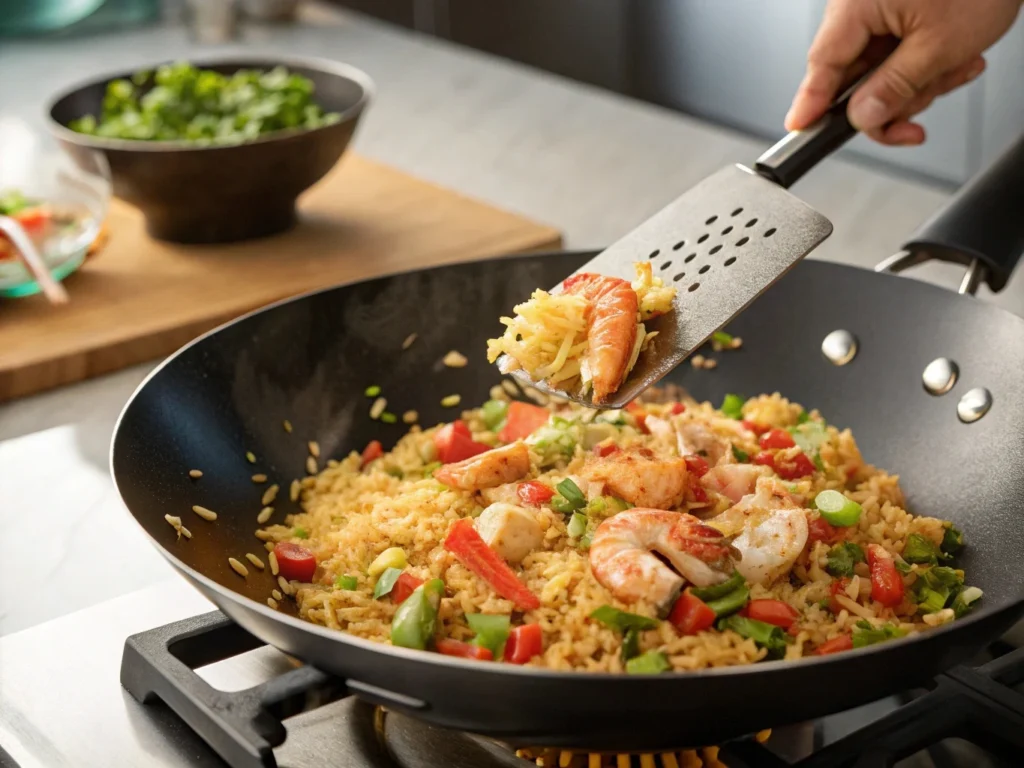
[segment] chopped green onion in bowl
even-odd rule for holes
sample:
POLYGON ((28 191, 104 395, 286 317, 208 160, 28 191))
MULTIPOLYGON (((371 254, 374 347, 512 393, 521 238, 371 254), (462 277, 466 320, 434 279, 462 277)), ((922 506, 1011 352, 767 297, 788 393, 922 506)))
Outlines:
POLYGON ((858 523, 862 513, 861 505, 849 499, 843 494, 834 490, 824 490, 816 496, 813 503, 827 522, 833 526, 842 527, 851 527, 858 523))

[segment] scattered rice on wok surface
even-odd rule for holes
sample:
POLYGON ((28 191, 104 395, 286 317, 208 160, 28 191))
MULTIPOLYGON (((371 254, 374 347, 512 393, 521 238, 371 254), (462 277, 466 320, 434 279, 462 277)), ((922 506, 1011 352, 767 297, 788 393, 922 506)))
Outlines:
MULTIPOLYGON (((671 670, 681 671, 753 663, 771 655, 755 638, 713 628, 684 636, 653 603, 621 601, 594 577, 585 543, 601 520, 588 520, 586 534, 568 532, 572 518, 546 504, 529 508, 542 532, 542 543, 512 567, 521 583, 540 599, 540 608, 521 612, 445 548, 445 540, 457 520, 478 517, 488 504, 478 493, 447 487, 432 476, 437 466, 436 428, 413 426, 391 451, 366 464, 357 452, 300 482, 301 513, 259 531, 261 539, 298 545, 311 551, 317 560, 311 583, 293 584, 299 616, 309 621, 383 643, 391 642, 391 625, 398 609, 387 596, 374 599, 375 577, 368 576, 369 565, 387 550, 398 547, 405 555, 400 569, 419 580, 440 579, 444 584, 434 638, 471 642, 476 634, 467 624, 467 614, 510 616, 512 627, 538 623, 543 635, 543 651, 526 662, 531 666, 560 670, 627 672, 622 633, 590 617, 602 605, 658 620, 657 627, 640 632, 635 653, 660 652, 671 670)), ((547 406, 553 417, 530 437, 530 472, 523 480, 537 480, 553 488, 567 477, 579 477, 582 466, 593 457, 595 435, 606 445, 647 448, 659 456, 675 456, 679 449, 644 430, 644 421, 680 414, 732 444, 732 456, 721 459, 722 464, 751 460, 762 451, 756 434, 738 425, 787 430, 797 435, 808 424, 818 430, 814 474, 787 482, 790 492, 803 501, 812 535, 824 528, 812 501, 821 491, 838 490, 862 507, 859 519, 852 527, 830 529, 839 541, 809 540, 788 574, 767 585, 751 585, 750 598, 783 601, 800 615, 786 634, 783 658, 796 659, 860 633, 865 644, 924 630, 953 619, 952 603, 959 593, 981 596, 963 586, 963 573, 938 609, 917 604, 927 593, 918 582, 933 567, 943 565, 960 533, 946 521, 909 514, 897 477, 864 462, 851 432, 824 423, 820 416, 776 394, 751 398, 730 419, 710 404, 693 402, 683 392, 653 391, 645 404, 595 417, 596 412, 561 404, 547 406), (871 570, 866 562, 848 562, 850 578, 840 582, 831 558, 847 541, 865 550, 876 544, 896 558, 905 595, 898 605, 885 605, 872 598, 871 570), (916 544, 938 555, 934 562, 907 564, 901 557, 912 535, 916 544), (560 426, 577 437, 567 446, 555 432, 560 426)), ((461 415, 475 442, 489 446, 502 445, 494 413, 508 406, 501 388, 494 388, 499 399, 461 415)), ((689 495, 677 509, 705 518, 731 504, 711 493, 710 508, 689 495)), ((777 459, 791 458, 798 449, 778 452, 777 459)), ((280 557, 269 556, 275 575, 280 557)))

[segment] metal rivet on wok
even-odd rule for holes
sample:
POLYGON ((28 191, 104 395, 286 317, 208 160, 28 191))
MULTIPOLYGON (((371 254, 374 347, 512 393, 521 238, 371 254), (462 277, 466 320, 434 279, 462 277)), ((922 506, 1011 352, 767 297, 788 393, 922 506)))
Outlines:
POLYGON ((971 423, 980 419, 989 411, 993 403, 993 397, 987 388, 979 387, 970 390, 961 398, 957 406, 957 414, 962 422, 971 423))
POLYGON ((925 390, 932 395, 944 395, 952 389, 958 379, 959 371, 957 364, 948 358, 941 357, 932 361, 923 371, 922 379, 925 390))
POLYGON ((821 346, 822 352, 827 359, 837 366, 845 365, 854 359, 858 351, 858 342, 856 337, 848 331, 842 330, 837 330, 828 334, 823 341, 821 346))

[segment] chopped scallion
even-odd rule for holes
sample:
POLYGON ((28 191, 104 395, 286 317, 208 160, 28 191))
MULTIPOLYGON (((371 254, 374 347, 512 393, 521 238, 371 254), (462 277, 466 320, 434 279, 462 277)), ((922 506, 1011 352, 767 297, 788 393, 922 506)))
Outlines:
POLYGON ((733 455, 736 460, 741 463, 745 463, 749 461, 749 454, 733 445, 732 450, 733 455))
POLYGON ((723 346, 731 346, 735 338, 730 334, 723 331, 717 331, 712 334, 712 340, 717 343, 723 346))
POLYGON ((709 601, 721 598, 741 587, 745 586, 745 580, 739 571, 735 571, 728 580, 719 584, 701 588, 691 588, 691 594, 706 603, 709 601))
POLYGON ((571 478, 566 478, 556 485, 556 489, 569 503, 573 510, 578 510, 583 508, 586 504, 586 499, 583 493, 571 478))
POLYGON ((587 516, 579 512, 573 512, 570 520, 567 526, 567 533, 570 538, 579 538, 586 532, 587 524, 587 516))
POLYGON ((358 582, 355 576, 344 574, 339 574, 335 580, 335 586, 342 590, 354 590, 358 587, 358 582))
POLYGON ((731 630, 745 638, 753 639, 758 645, 765 648, 774 656, 784 656, 786 648, 785 634, 781 627, 764 622, 737 615, 732 615, 718 622, 718 629, 723 630, 731 630))
POLYGON ((921 564, 936 565, 940 554, 938 547, 930 540, 919 534, 915 533, 911 533, 908 537, 902 555, 903 559, 909 563, 916 564, 921 564))
POLYGON ((489 400, 482 405, 481 412, 481 416, 484 423, 488 430, 495 432, 500 430, 502 425, 506 418, 508 407, 508 403, 500 400, 489 400))
POLYGON ((860 648, 897 638, 903 637, 907 632, 892 624, 888 623, 875 627, 865 620, 859 620, 852 633, 852 643, 854 648, 860 648))
POLYGON ((951 605, 955 618, 960 618, 970 611, 974 603, 983 596, 982 590, 976 587, 966 587, 958 592, 951 605))
POLYGON ((384 423, 389 424, 393 424, 397 422, 397 416, 393 413, 385 411, 386 412, 381 413, 379 419, 384 423))
POLYGON ((835 577, 853 577, 855 564, 865 562, 865 553, 860 546, 852 542, 841 542, 828 551, 826 570, 835 577))
POLYGON ((603 605, 591 613, 590 617, 613 629, 624 633, 627 629, 644 630, 656 629, 659 625, 658 620, 636 614, 625 612, 608 605, 603 605))
POLYGON ((834 490, 824 490, 814 498, 814 506, 821 512, 821 516, 831 525, 841 527, 849 527, 857 524, 862 514, 862 509, 861 505, 847 498, 844 494, 834 490))
POLYGON ((951 524, 945 529, 941 546, 941 551, 950 556, 954 555, 964 547, 963 535, 961 531, 951 524))
POLYGON ((308 539, 309 535, 308 531, 302 527, 295 527, 292 532, 292 536, 295 538, 304 539, 308 539))
POLYGON ((742 409, 745 402, 744 398, 735 394, 727 394, 724 399, 720 409, 726 417, 738 420, 742 419, 742 409))
POLYGON ((372 385, 367 387, 364 391, 364 395, 369 398, 374 398, 380 395, 381 391, 381 387, 377 385, 372 385))

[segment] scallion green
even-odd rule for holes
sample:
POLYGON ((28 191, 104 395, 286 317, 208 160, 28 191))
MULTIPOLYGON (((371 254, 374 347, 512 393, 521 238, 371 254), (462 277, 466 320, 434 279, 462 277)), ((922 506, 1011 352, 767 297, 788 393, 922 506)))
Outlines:
POLYGON ((866 620, 860 620, 856 624, 852 634, 852 643, 854 648, 860 648, 905 636, 906 632, 893 624, 887 623, 875 627, 866 620))
POLYGON ((338 589, 351 591, 356 589, 358 585, 357 577, 345 574, 339 574, 335 580, 335 585, 338 589))
POLYGON ((499 431, 506 418, 508 407, 508 403, 500 400, 489 400, 482 405, 481 412, 481 416, 486 427, 491 431, 499 431))
POLYGON ((588 519, 586 515, 579 512, 573 512, 567 527, 567 533, 570 538, 579 538, 586 532, 588 519))
POLYGON ((724 399, 720 409, 726 417, 738 420, 742 419, 742 409, 745 402, 744 398, 735 394, 727 394, 724 399))
POLYGON ((749 461, 749 454, 733 445, 732 450, 733 455, 736 460, 741 463, 745 463, 749 461))
POLYGON ((380 395, 381 391, 381 387, 377 385, 372 385, 367 387, 364 391, 364 395, 369 398, 374 398, 380 395))
POLYGON ((556 485, 556 489, 569 503, 573 510, 579 510, 586 506, 586 499, 583 493, 571 478, 566 478, 556 485))
POLYGON ((902 553, 903 559, 909 563, 927 565, 936 565, 940 554, 939 549, 932 541, 917 533, 911 533, 908 537, 902 553))
POLYGON ((636 614, 625 612, 608 605, 604 605, 591 612, 590 617, 613 629, 624 633, 627 629, 648 630, 657 628, 660 622, 658 620, 636 614))
POLYGON ((813 503, 820 512, 822 517, 831 525, 841 527, 849 527, 857 524, 862 514, 862 509, 861 505, 847 498, 844 494, 834 490, 824 490, 816 496, 813 503))

